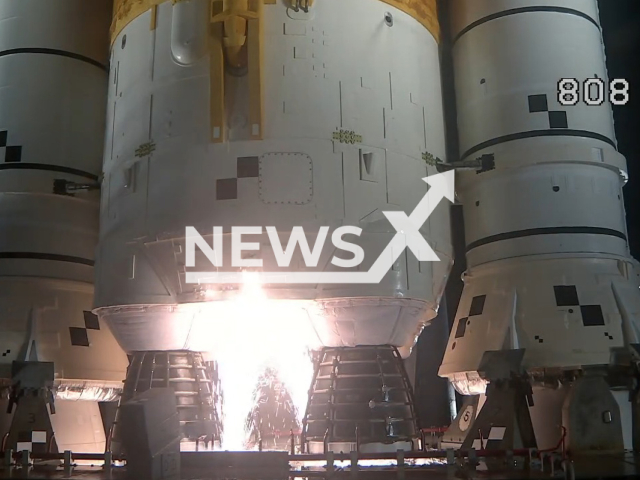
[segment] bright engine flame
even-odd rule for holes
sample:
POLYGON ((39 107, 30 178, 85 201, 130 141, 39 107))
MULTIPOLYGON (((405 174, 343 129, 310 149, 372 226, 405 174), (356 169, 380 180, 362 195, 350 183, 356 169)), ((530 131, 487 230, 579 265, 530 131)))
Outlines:
POLYGON ((215 353, 219 368, 224 400, 223 438, 222 445, 223 450, 246 450, 245 422, 254 402, 254 388, 261 374, 268 368, 275 370, 279 379, 287 389, 296 408, 300 423, 305 411, 309 387, 313 372, 313 365, 308 350, 314 347, 306 314, 300 305, 295 302, 268 299, 260 283, 258 274, 245 272, 243 287, 238 296, 228 302, 220 341, 215 353))

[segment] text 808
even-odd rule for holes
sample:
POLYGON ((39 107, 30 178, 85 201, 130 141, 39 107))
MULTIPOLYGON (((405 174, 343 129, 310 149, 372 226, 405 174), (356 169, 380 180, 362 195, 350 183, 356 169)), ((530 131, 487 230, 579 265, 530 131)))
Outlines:
POLYGON ((629 93, 630 87, 628 81, 624 79, 615 79, 608 82, 600 78, 591 78, 581 82, 576 79, 570 78, 563 78, 558 83, 558 102, 564 106, 575 106, 581 101, 590 106, 598 106, 602 105, 607 101, 614 105, 620 106, 625 105, 629 102, 629 93))

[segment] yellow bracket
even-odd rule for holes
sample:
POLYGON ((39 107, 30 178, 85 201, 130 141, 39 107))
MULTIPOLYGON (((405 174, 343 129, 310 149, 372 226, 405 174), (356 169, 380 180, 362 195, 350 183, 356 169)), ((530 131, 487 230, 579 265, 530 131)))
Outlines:
MULTIPOLYGON (((255 12, 234 8, 222 12, 212 16, 211 23, 223 22, 228 19, 234 17, 238 17, 246 19, 250 19, 259 18, 259 15, 255 12)), ((213 0, 213 2, 221 0, 213 0)))
POLYGON ((249 120, 251 131, 251 139, 260 141, 263 137, 263 41, 263 0, 211 0, 210 53, 210 103, 212 143, 222 143, 225 137, 225 51, 229 60, 237 59, 241 48, 246 45, 249 89, 249 120))
POLYGON ((314 0, 286 0, 287 7, 292 9, 296 11, 302 10, 302 11, 306 12, 314 5, 314 0))

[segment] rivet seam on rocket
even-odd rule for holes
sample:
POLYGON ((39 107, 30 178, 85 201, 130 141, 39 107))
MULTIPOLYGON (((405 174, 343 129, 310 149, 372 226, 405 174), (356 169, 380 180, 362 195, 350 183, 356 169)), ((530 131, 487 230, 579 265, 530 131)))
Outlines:
POLYGON ((353 131, 348 131, 340 129, 333 132, 332 135, 332 139, 340 143, 351 144, 362 143, 364 138, 360 135, 353 131))
MULTIPOLYGON (((152 19, 151 30, 155 29, 155 6, 171 0, 115 0, 113 19, 111 27, 111 43, 113 44, 116 38, 125 27, 133 20, 147 11, 152 9, 152 19)), ((379 0, 392 6, 406 13, 421 23, 424 27, 428 29, 438 42, 440 39, 440 29, 438 21, 436 0, 379 0)), ((277 4, 276 0, 263 0, 264 4, 268 5, 277 4)))
POLYGON ((154 142, 150 141, 142 144, 135 150, 135 157, 142 158, 151 155, 155 150, 156 146, 154 142))
POLYGON ((444 163, 443 160, 429 152, 425 152, 421 155, 423 160, 427 165, 434 166, 434 167, 443 163, 444 163))

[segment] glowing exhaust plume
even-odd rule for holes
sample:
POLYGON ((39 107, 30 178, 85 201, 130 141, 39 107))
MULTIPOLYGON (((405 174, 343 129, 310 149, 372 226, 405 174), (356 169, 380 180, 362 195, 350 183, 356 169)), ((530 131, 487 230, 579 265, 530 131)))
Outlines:
POLYGON ((249 449, 255 448, 262 439, 263 449, 273 449, 288 450, 290 445, 290 433, 299 431, 298 409, 294 404, 286 386, 280 381, 278 373, 270 367, 262 373, 255 388, 253 398, 253 409, 247 417, 245 428, 249 449))
POLYGON ((224 412, 222 449, 227 450, 245 450, 247 438, 245 427, 247 418, 254 406, 254 390, 262 374, 268 369, 272 369, 286 389, 297 411, 297 419, 300 423, 306 407, 308 391, 313 372, 313 365, 308 352, 312 346, 312 336, 305 313, 300 304, 294 301, 269 300, 262 289, 257 275, 245 272, 243 288, 237 298, 226 303, 224 323, 215 354, 220 370, 224 400, 224 412))

